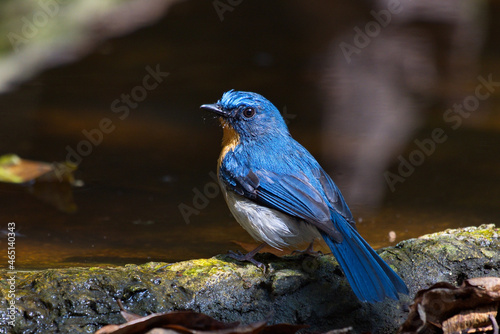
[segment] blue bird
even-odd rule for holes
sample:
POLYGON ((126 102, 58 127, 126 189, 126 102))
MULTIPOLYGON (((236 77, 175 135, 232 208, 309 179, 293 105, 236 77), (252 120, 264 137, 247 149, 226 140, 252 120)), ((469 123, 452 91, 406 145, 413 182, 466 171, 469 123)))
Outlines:
POLYGON ((245 255, 232 253, 233 258, 263 266, 252 257, 266 244, 278 249, 313 241, 321 235, 338 261, 355 294, 361 301, 374 302, 389 298, 398 299, 398 293, 408 293, 408 289, 403 281, 357 232, 354 219, 340 191, 316 160, 305 148, 292 138, 284 121, 276 107, 264 97, 255 93, 230 90, 215 104, 202 104, 201 108, 214 113, 219 117, 223 129, 222 150, 218 162, 218 177, 227 205, 237 221, 253 238, 262 243, 259 247, 245 255))

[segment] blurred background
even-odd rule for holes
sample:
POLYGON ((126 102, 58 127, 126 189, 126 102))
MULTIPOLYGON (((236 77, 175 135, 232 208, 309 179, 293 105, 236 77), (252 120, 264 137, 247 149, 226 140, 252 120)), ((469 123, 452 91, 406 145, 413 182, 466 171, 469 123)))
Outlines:
MULTIPOLYGON (((500 219, 500 9, 499 1, 462 0, 424 1, 397 0, 316 1, 312 4, 304 1, 184 0, 118 1, 104 0, 11 0, 0 3, 0 155, 14 154, 23 159, 40 162, 54 174, 0 183, 0 246, 7 249, 8 222, 16 223, 16 268, 23 269, 172 261, 211 256, 250 245, 254 240, 234 221, 214 181, 222 134, 217 120, 199 109, 200 104, 216 102, 228 89, 255 91, 267 97, 281 111, 295 139, 302 143, 320 162, 344 193, 363 235, 374 248, 395 245, 398 241, 449 228, 495 223, 500 219), (64 161, 79 165, 71 176, 59 177, 64 161)), ((13 161, 0 161, 0 170, 12 168, 13 161)), ((0 253, 0 260, 7 265, 7 251, 0 253)))

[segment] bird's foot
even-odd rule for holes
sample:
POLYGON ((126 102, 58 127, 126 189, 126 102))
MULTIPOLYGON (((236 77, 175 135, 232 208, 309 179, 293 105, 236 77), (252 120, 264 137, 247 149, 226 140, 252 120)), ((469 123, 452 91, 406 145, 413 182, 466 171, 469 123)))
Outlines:
POLYGON ((250 262, 264 271, 266 270, 265 265, 262 263, 258 261, 253 258, 253 255, 249 256, 250 253, 244 254, 238 251, 237 252, 229 251, 227 255, 232 258, 238 261, 245 262, 250 262))
POLYGON ((313 250, 314 242, 316 240, 313 240, 305 250, 296 250, 292 251, 292 255, 295 254, 305 254, 317 257, 320 256, 321 256, 324 254, 320 251, 315 251, 313 250))
POLYGON ((245 262, 250 262, 256 266, 262 269, 264 273, 266 272, 266 268, 264 264, 260 262, 259 262, 253 258, 265 245, 266 244, 261 244, 255 249, 251 251, 246 254, 243 254, 239 251, 235 252, 231 251, 228 252, 228 256, 238 261, 245 262))

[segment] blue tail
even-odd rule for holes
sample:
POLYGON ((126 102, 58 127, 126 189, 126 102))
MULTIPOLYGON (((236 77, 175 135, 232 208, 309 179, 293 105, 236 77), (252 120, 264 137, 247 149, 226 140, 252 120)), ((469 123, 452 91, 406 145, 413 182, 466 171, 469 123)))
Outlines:
POLYGON ((403 281, 390 267, 370 246, 348 222, 343 222, 340 224, 336 224, 336 227, 343 236, 343 241, 340 243, 335 242, 327 234, 321 233, 324 239, 339 263, 356 296, 362 301, 373 302, 381 301, 387 297, 398 300, 398 292, 408 294, 408 289, 403 281))

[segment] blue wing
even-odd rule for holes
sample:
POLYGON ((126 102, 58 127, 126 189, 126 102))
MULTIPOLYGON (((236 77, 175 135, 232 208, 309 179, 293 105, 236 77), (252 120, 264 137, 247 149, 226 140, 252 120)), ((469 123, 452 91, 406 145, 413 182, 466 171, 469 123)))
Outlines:
POLYGON ((281 174, 263 170, 250 170, 244 175, 237 176, 225 169, 223 164, 219 173, 227 185, 235 192, 260 204, 280 211, 303 220, 315 226, 320 230, 328 235, 336 242, 342 242, 342 234, 337 231, 332 221, 332 210, 341 220, 348 219, 354 223, 350 212, 338 189, 322 169, 317 171, 317 178, 313 176, 315 180, 311 180, 305 173, 287 174, 281 174), (318 188, 312 184, 322 184, 318 188))

